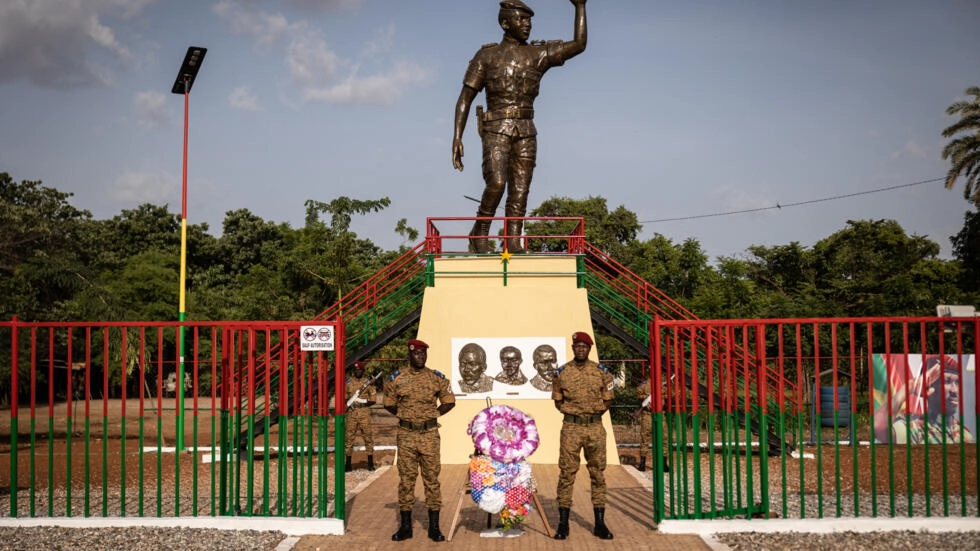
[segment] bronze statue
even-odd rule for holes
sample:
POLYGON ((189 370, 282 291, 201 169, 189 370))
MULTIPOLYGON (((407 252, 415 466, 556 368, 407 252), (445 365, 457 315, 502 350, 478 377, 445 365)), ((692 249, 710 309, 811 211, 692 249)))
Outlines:
POLYGON ((464 345, 459 351, 458 360, 460 377, 459 386, 463 393, 483 393, 492 391, 494 379, 485 374, 487 367, 485 350, 479 344, 470 342, 464 345))
POLYGON ((539 390, 544 391, 551 392, 553 380, 557 372, 557 355, 555 349, 551 346, 547 344, 543 344, 535 348, 532 355, 533 363, 537 373, 530 381, 533 387, 539 390))
POLYGON ((513 346, 506 346, 500 350, 499 354, 502 371, 494 377, 494 380, 506 384, 516 386, 524 385, 528 380, 520 368, 522 361, 522 355, 520 350, 513 346))
MULTIPOLYGON (((505 0, 500 2, 498 21, 504 32, 502 42, 484 45, 470 61, 455 110, 452 150, 453 167, 463 171, 463 133, 473 100, 480 91, 485 89, 487 105, 485 113, 479 105, 477 111, 478 132, 483 142, 483 172, 485 188, 477 213, 477 217, 493 217, 506 187, 507 193, 505 212, 506 217, 525 217, 528 192, 536 160, 536 129, 533 121, 534 101, 538 94, 541 76, 551 67, 563 65, 565 61, 584 51, 587 43, 585 0, 569 0, 575 5, 574 40, 565 42, 561 40, 528 42, 534 12, 520 0, 505 0)), ((491 221, 477 219, 470 233, 473 250, 478 253, 490 253, 488 238, 491 221)), ((523 220, 508 220, 506 234, 515 238, 508 239, 505 246, 512 253, 525 253, 519 237, 523 230, 523 220)))

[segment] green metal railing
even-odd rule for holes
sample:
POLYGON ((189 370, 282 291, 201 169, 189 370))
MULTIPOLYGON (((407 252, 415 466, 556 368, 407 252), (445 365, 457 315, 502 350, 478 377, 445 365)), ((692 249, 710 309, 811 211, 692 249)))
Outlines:
POLYGON ((746 336, 738 341, 719 342, 694 356, 697 366, 668 356, 669 370, 680 367, 686 386, 667 384, 655 401, 653 444, 671 470, 663 477, 653 476, 655 518, 792 518, 932 516, 977 517, 980 473, 976 429, 980 422, 976 401, 975 353, 980 331, 976 320, 944 320, 940 318, 844 318, 789 320, 659 321, 657 333, 658 353, 680 345, 679 335, 719 332, 746 336), (756 359, 755 379, 766 377, 761 365, 767 363, 782 376, 797 381, 795 401, 786 400, 784 389, 760 385, 762 398, 752 401, 751 380, 738 377, 737 358, 750 356, 756 359), (940 365, 945 376, 931 391, 915 383, 925 365, 940 365), (773 443, 756 435, 777 434, 780 453, 769 453, 773 443), (829 403, 821 404, 819 388, 829 384, 833 389, 829 403), (690 390, 699 383, 718 390, 706 397, 690 390), (885 415, 892 400, 905 400, 906 409, 885 415), (744 430, 757 422, 759 431, 744 430), (807 395, 819 397, 809 405, 807 395))
POLYGON ((286 342, 298 329, 298 322, 257 324, 149 323, 136 324, 24 323, 16 321, 0 324, 0 348, 4 367, 10 368, 11 408, 0 411, 0 434, 9 430, 9 447, 0 448, 0 464, 8 463, 0 474, 9 492, 0 494, 0 514, 12 516, 240 516, 343 517, 344 509, 334 503, 334 495, 344 496, 343 477, 330 472, 329 447, 334 419, 326 410, 325 373, 335 358, 328 353, 305 353, 283 349, 280 366, 263 374, 265 396, 242 401, 241 394, 258 387, 255 383, 255 357, 269 356, 270 335, 280 332, 286 342), (168 389, 164 374, 177 368, 178 333, 182 325, 187 339, 186 375, 191 381, 184 411, 178 409, 177 389, 168 389), (239 437, 243 425, 263 428, 261 444, 257 453, 239 437), (276 402, 280 415, 274 425, 268 415, 257 414, 255 404, 276 402), (184 449, 173 448, 181 416, 185 428, 184 449), (291 378, 300 392, 287 394, 286 377, 291 378), (280 395, 270 394, 278 375, 280 395), (235 364, 244 360, 251 368, 240 369, 235 364))

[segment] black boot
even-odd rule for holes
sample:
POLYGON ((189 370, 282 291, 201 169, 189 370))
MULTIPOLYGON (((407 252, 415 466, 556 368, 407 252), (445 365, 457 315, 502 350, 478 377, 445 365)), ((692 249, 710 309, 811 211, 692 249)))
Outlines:
POLYGON ((594 508, 595 524, 594 531, 594 535, 601 539, 607 539, 605 540, 613 539, 613 535, 606 526, 604 520, 604 516, 605 508, 594 508))
POLYGON ((638 469, 640 472, 644 472, 646 469, 646 457, 645 455, 641 457, 640 462, 638 469))
POLYGON ((570 509, 568 508, 559 507, 559 521, 555 532, 554 539, 564 540, 568 537, 569 531, 569 519, 570 509))
POLYGON ((440 510, 429 510, 428 513, 429 522, 428 529, 428 537, 435 542, 441 542, 445 540, 445 536, 440 532, 439 523, 440 510))
POLYGON ((506 240, 508 251, 513 254, 522 254, 527 252, 522 243, 523 239, 521 236, 523 232, 523 220, 507 220, 507 235, 511 237, 506 240))
POLYGON ((401 541, 412 538, 413 534, 412 527, 412 510, 407 511, 400 511, 400 525, 398 531, 392 535, 392 541, 401 541))
POLYGON ((351 472, 352 470, 352 457, 349 455, 347 455, 346 458, 345 468, 345 472, 351 472))
POLYGON ((375 466, 374 462, 373 455, 368 455, 367 458, 367 469, 370 471, 375 471, 375 466))
POLYGON ((490 220, 476 220, 470 233, 471 239, 470 247, 473 252, 481 254, 486 254, 491 252, 490 244, 487 237, 489 233, 491 222, 490 220))

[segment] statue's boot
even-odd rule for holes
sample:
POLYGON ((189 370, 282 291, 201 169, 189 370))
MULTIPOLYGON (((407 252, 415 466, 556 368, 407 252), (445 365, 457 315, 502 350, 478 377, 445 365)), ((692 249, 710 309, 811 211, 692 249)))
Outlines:
POLYGON ((521 237, 523 232, 523 220, 507 220, 507 235, 510 236, 507 240, 507 248, 510 253, 515 254, 522 254, 527 252, 523 245, 523 238, 521 237))
POLYGON ((486 254, 491 252, 490 245, 487 237, 490 229, 491 220, 476 220, 470 234, 470 249, 474 252, 480 254, 486 254))

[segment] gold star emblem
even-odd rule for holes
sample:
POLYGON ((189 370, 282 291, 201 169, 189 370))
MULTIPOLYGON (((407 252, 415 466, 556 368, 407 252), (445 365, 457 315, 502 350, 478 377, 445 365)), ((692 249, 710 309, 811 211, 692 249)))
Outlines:
POLYGON ((501 258, 501 262, 506 262, 510 260, 510 259, 513 255, 506 249, 504 249, 500 254, 501 258))

